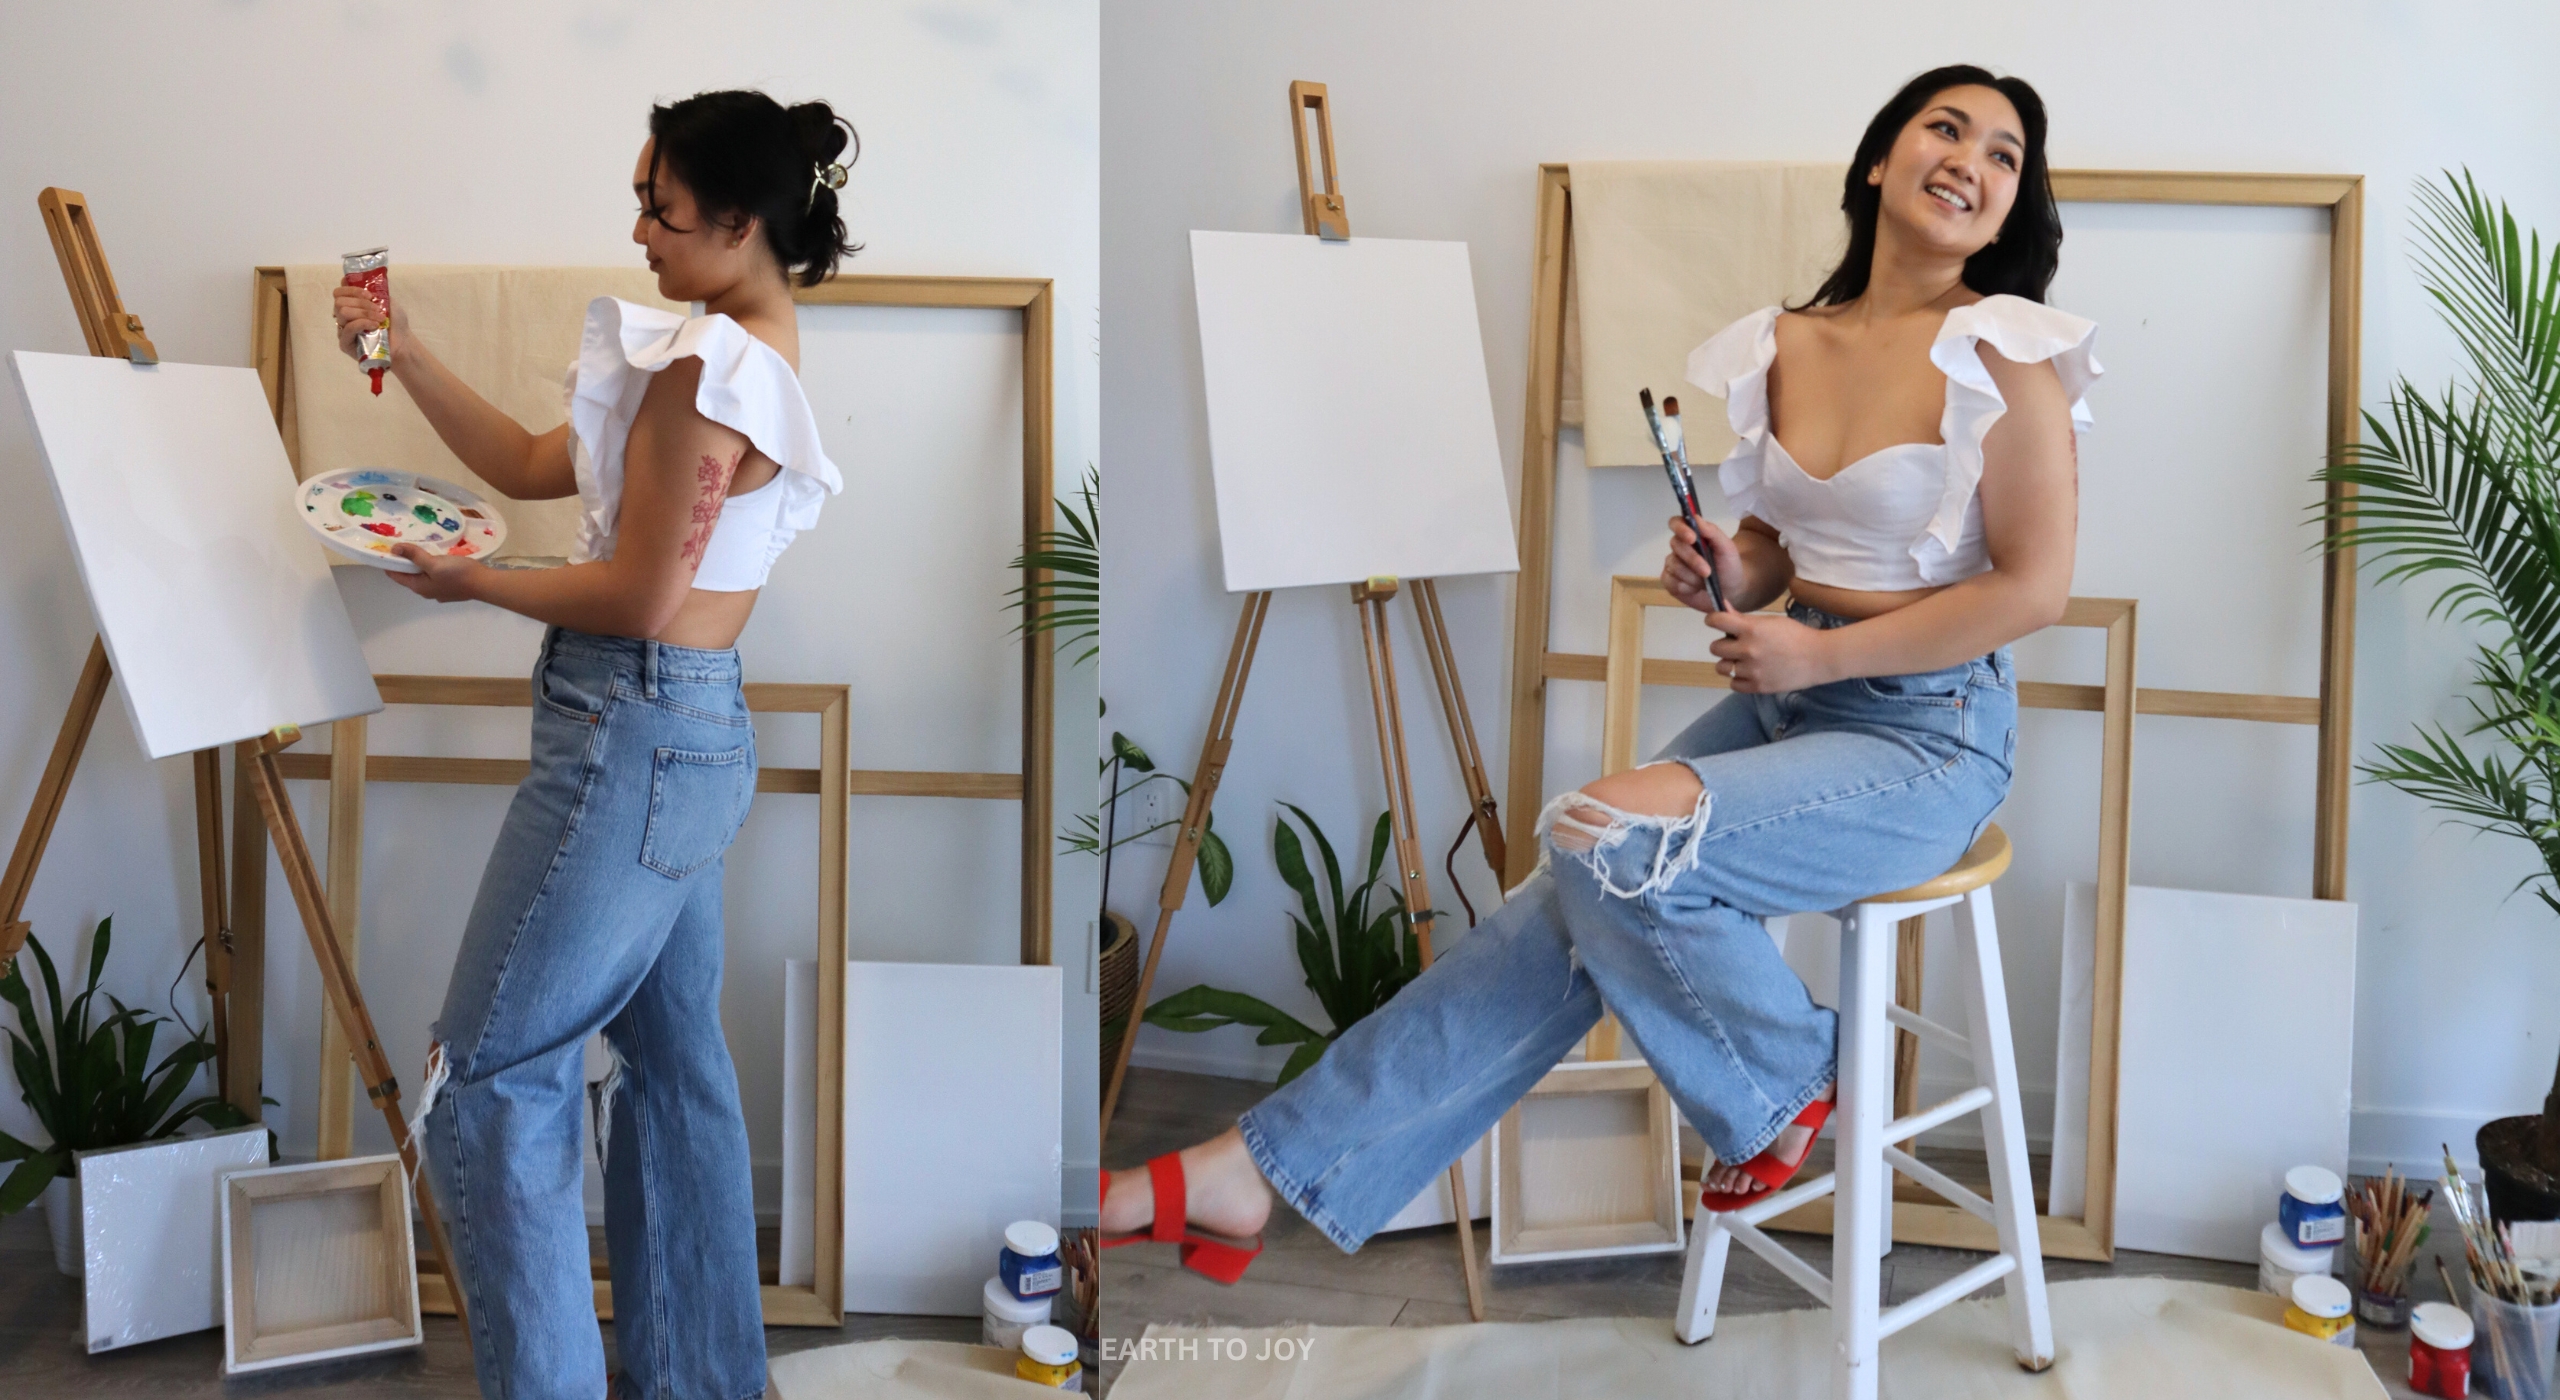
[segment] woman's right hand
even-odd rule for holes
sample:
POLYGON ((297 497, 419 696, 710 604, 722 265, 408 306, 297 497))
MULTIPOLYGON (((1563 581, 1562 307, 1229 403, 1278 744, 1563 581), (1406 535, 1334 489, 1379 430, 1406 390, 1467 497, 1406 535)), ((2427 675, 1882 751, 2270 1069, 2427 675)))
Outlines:
MULTIPOLYGON (((340 284, 333 289, 333 309, 340 347, 352 360, 361 361, 363 355, 357 345, 357 334, 383 325, 384 318, 381 306, 361 287, 340 284)), ((409 334, 409 327, 405 313, 395 302, 390 315, 392 359, 398 363, 409 334)))
POLYGON ((1662 581, 1676 600, 1704 614, 1718 611, 1704 584, 1711 561, 1720 588, 1729 601, 1741 593, 1746 580, 1743 562, 1737 546, 1726 532, 1712 522, 1701 522, 1704 539, 1693 533, 1684 519, 1676 516, 1670 519, 1671 549, 1663 567, 1662 581))

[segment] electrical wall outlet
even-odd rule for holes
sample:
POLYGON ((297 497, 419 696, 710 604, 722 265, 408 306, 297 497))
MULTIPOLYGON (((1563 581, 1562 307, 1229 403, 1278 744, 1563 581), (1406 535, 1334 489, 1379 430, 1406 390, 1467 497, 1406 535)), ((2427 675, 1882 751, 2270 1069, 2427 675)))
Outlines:
POLYGON ((1127 796, 1136 799, 1136 813, 1123 818, 1130 823, 1125 829, 1131 832, 1147 832, 1136 844, 1170 847, 1174 844, 1187 803, 1180 788, 1169 782, 1150 782, 1127 796))

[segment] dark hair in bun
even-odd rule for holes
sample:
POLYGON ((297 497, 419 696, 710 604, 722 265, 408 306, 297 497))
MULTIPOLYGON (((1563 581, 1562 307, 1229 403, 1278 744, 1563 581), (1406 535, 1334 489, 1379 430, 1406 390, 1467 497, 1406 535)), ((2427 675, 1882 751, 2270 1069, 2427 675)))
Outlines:
MULTIPOLYGON (((652 183, 661 164, 692 192, 701 217, 732 230, 760 219, 764 237, 785 274, 803 287, 815 286, 834 272, 839 259, 861 249, 849 241, 836 192, 818 177, 840 157, 848 167, 858 155, 858 138, 852 126, 821 100, 785 107, 758 90, 704 92, 650 109, 649 128, 653 141, 652 183)), ((660 209, 650 214, 672 230, 660 209)))

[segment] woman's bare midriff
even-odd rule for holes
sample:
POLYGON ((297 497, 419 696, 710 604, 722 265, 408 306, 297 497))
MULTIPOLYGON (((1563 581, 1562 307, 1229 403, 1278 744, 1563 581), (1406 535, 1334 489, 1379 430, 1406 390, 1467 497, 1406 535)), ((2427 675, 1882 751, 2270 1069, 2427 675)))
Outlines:
POLYGON ((1894 611, 1938 592, 1942 586, 1896 591, 1850 590, 1798 579, 1792 582, 1789 591, 1793 599, 1838 617, 1851 620, 1863 620, 1894 611))

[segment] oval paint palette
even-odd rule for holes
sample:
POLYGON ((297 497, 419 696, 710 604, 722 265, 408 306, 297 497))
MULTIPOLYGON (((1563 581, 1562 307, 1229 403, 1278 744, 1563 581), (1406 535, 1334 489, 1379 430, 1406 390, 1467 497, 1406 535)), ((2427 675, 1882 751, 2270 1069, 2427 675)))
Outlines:
POLYGON ((298 516, 327 546, 358 561, 393 572, 414 573, 417 567, 391 552, 398 543, 414 544, 434 554, 486 558, 504 543, 507 531, 502 517, 478 494, 432 477, 384 469, 352 468, 325 473, 301 483, 297 490, 298 516))

